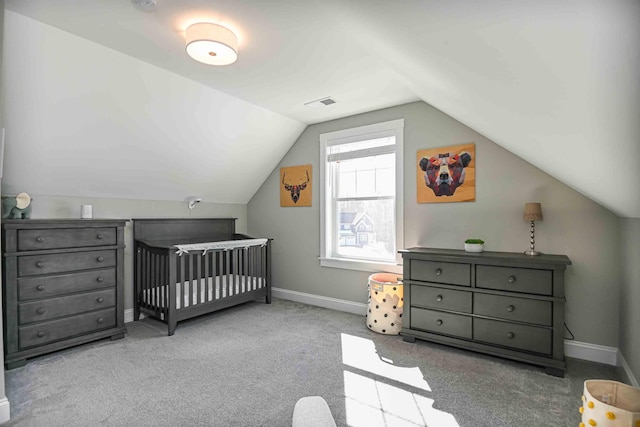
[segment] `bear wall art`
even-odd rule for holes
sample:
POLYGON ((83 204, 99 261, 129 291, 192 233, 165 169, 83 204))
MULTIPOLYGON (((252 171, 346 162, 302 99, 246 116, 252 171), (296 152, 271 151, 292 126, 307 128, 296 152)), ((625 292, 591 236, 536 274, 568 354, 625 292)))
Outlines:
POLYGON ((465 202, 475 201, 475 143, 458 145, 421 150, 417 151, 417 165, 416 169, 417 183, 417 203, 465 202))

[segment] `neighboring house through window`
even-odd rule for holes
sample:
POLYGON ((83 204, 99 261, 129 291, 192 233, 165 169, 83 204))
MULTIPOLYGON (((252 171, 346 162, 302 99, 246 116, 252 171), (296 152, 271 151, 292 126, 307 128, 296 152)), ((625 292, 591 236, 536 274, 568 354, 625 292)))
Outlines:
POLYGON ((402 272, 399 266, 401 259, 397 252, 402 246, 403 190, 402 175, 403 119, 320 134, 321 158, 320 176, 321 192, 321 266, 371 271, 387 271, 402 272))

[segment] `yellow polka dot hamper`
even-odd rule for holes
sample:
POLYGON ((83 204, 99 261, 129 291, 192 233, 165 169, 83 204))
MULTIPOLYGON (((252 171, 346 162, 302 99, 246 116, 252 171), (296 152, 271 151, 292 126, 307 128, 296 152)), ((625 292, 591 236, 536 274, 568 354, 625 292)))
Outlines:
POLYGON ((582 422, 578 425, 581 427, 596 426, 605 427, 640 427, 640 389, 628 385, 620 382, 608 380, 587 380, 584 384, 584 393, 582 397, 582 405, 579 410, 582 414, 582 422))
POLYGON ((403 300, 403 291, 402 278, 396 274, 388 273, 377 273, 369 276, 368 282, 369 292, 369 298, 366 319, 366 323, 369 329, 382 334, 395 335, 399 334, 402 326, 403 300))

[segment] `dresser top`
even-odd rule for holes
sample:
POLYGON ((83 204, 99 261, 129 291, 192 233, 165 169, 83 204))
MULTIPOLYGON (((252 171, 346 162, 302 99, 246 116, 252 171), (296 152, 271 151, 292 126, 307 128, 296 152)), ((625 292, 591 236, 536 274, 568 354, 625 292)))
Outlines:
POLYGON ((73 228, 78 227, 90 227, 113 226, 124 226, 130 220, 126 219, 110 219, 106 218, 88 219, 83 219, 62 218, 58 219, 2 219, 1 222, 4 229, 32 229, 56 227, 64 226, 73 228))
POLYGON ((534 265, 552 265, 565 266, 571 264, 571 260, 565 255, 544 254, 533 256, 524 254, 524 252, 502 252, 484 251, 479 253, 467 252, 463 250, 420 247, 412 247, 414 248, 403 249, 399 251, 403 257, 412 256, 409 254, 418 254, 427 256, 431 259, 443 261, 458 262, 489 263, 494 264, 498 263, 507 265, 511 263, 534 265))

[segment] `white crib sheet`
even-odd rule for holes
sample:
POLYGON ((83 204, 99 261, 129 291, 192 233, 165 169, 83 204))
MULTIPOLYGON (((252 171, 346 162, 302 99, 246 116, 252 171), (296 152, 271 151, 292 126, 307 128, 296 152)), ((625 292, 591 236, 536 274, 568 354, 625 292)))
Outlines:
MULTIPOLYGON (((212 301, 262 288, 264 285, 262 277, 252 277, 236 275, 225 275, 221 276, 203 278, 196 280, 176 283, 176 309, 186 308, 190 306, 190 294, 193 295, 194 306, 199 303, 212 301), (198 299, 198 282, 200 282, 200 299, 198 299)), ((155 287, 144 291, 144 301, 151 302, 155 298, 156 306, 164 308, 165 294, 165 287, 155 287)))

